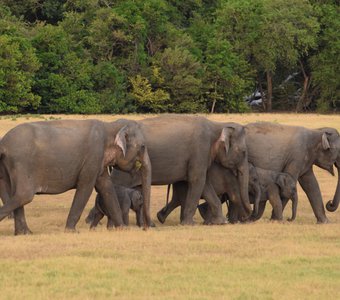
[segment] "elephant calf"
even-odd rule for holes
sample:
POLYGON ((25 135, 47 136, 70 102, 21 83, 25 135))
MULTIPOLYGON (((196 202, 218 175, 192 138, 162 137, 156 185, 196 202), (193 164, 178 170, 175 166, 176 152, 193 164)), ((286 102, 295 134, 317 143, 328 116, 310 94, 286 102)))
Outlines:
MULTIPOLYGON (((260 219, 263 213, 268 199, 273 208, 272 217, 273 220, 283 220, 282 213, 288 200, 291 199, 293 204, 292 207, 292 217, 287 221, 293 221, 296 217, 297 204, 298 200, 296 186, 297 182, 290 174, 263 169, 254 166, 249 163, 249 199, 251 204, 254 204, 252 219, 254 221, 260 219)), ((240 220, 237 209, 235 209, 235 198, 237 198, 239 194, 234 174, 230 172, 225 174, 225 172, 218 177, 224 178, 226 197, 221 198, 222 202, 229 200, 229 206, 228 218, 231 224, 240 220)), ((199 211, 203 219, 208 223, 211 215, 210 209, 207 203, 199 204, 199 211)))
POLYGON ((254 203, 253 219, 258 220, 262 215, 267 201, 268 199, 273 208, 272 217, 273 220, 281 220, 283 219, 282 215, 283 209, 290 198, 292 201, 292 217, 287 220, 291 221, 295 220, 296 216, 297 205, 298 199, 296 186, 297 182, 290 174, 263 169, 249 165, 253 170, 249 180, 249 184, 251 203, 254 203))
MULTIPOLYGON (((122 217, 124 225, 129 226, 129 213, 130 207, 136 214, 136 220, 137 226, 141 227, 143 224, 143 214, 142 216, 143 208, 143 198, 141 193, 139 190, 125 187, 118 185, 114 185, 114 187, 122 213, 122 217)), ((104 205, 102 205, 103 201, 102 197, 98 193, 95 200, 95 206, 91 210, 85 220, 87 224, 91 224, 91 228, 96 227, 99 222, 104 216, 108 216, 107 212, 104 205)))

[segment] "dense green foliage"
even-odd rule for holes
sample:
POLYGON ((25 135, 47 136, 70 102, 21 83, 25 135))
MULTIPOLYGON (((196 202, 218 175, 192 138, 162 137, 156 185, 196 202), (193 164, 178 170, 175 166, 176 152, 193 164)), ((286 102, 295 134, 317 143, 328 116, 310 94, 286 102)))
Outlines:
POLYGON ((0 0, 0 112, 88 113, 167 112, 241 112, 250 110, 245 98, 257 90, 265 101, 257 109, 274 110, 336 110, 340 108, 340 37, 340 11, 337 1, 297 0, 217 0, 211 1, 197 0, 5 0, 0 0))

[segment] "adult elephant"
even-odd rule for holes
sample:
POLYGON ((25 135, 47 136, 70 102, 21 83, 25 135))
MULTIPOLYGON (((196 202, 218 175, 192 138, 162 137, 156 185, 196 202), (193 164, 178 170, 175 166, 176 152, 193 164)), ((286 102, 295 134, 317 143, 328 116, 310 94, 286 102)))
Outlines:
MULTIPOLYGON (((238 174, 241 198, 246 215, 249 216, 251 212, 248 195, 248 185, 249 173, 244 129, 241 125, 234 123, 223 123, 213 122, 199 116, 167 115, 158 117, 146 119, 140 121, 142 131, 146 141, 152 166, 152 185, 166 185, 181 181, 187 182, 188 190, 181 213, 181 225, 194 224, 193 219, 198 203, 203 191, 210 194, 209 201, 213 216, 210 223, 217 224, 224 224, 226 220, 222 213, 221 203, 210 183, 206 181, 207 171, 213 161, 226 168, 234 169, 238 174)), ((111 178, 119 184, 130 187, 134 187, 140 184, 138 177, 133 178, 114 172, 111 178)))
MULTIPOLYGON (((265 122, 258 122, 249 124, 245 126, 246 140, 249 161, 255 166, 264 169, 288 173, 296 180, 298 180, 309 200, 318 223, 328 223, 319 186, 313 171, 313 164, 333 174, 333 165, 336 161, 337 168, 340 162, 338 157, 340 148, 340 139, 338 131, 333 128, 311 129, 295 126, 282 125, 265 122)), ((339 177, 334 200, 328 204, 328 209, 333 209, 338 206, 340 194, 339 177)), ((264 205, 260 204, 259 211, 259 216, 263 213, 264 205)))
MULTIPOLYGON (((241 221, 244 217, 244 213, 240 195, 240 191, 238 179, 234 172, 229 169, 227 169, 216 163, 213 163, 208 170, 206 180, 213 188, 218 197, 221 199, 221 203, 223 203, 225 198, 227 198, 232 202, 234 206, 238 208, 238 214, 241 210, 240 217, 241 221)), ((168 185, 167 194, 166 205, 157 213, 157 217, 160 223, 164 223, 169 214, 176 208, 183 205, 187 192, 187 183, 183 181, 172 184, 172 195, 170 203, 169 201, 169 197, 171 185, 168 185)), ((256 173, 255 168, 250 165, 249 168, 249 194, 252 195, 253 191, 255 196, 257 196, 259 203, 260 197, 260 189, 257 191, 254 190, 258 188, 258 184, 254 184, 253 178, 256 176, 252 173, 256 173)), ((211 224, 211 213, 210 206, 204 207, 203 208, 209 211, 199 212, 204 216, 205 224, 211 224)), ((211 195, 203 190, 202 194, 200 198, 208 202, 211 195)), ((228 221, 234 224, 229 215, 228 221)), ((201 204, 198 208, 202 209, 201 204)))
POLYGON ((111 166, 117 166, 123 170, 130 171, 141 165, 141 173, 143 189, 145 226, 150 224, 149 204, 150 200, 151 166, 143 135, 137 122, 122 119, 109 123, 93 120, 85 120, 81 121, 71 120, 25 123, 14 128, 7 133, 0 142, 0 168, 3 172, 1 181, 6 182, 2 187, 6 190, 0 194, 8 198, 0 209, 0 221, 13 211, 15 220, 15 234, 27 234, 31 232, 27 225, 24 213, 24 205, 32 201, 35 194, 59 194, 71 189, 76 189, 76 191, 66 224, 66 231, 75 231, 75 227, 88 200, 94 187, 101 193, 113 223, 116 227, 122 225, 122 214, 109 176, 106 167, 111 166))

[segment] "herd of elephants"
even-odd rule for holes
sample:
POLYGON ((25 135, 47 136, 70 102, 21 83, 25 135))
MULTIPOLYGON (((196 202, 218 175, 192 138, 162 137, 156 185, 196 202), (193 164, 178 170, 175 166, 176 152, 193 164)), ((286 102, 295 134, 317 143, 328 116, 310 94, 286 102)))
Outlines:
POLYGON ((318 223, 328 223, 319 186, 313 171, 313 164, 334 174, 333 165, 338 169, 338 181, 333 200, 328 201, 326 207, 328 211, 336 211, 340 200, 340 136, 335 128, 311 129, 265 122, 258 122, 245 125, 229 122, 213 122, 201 116, 175 115, 163 115, 137 121, 122 119, 110 123, 97 120, 61 120, 23 123, 8 131, 0 140, 0 196, 4 204, 0 209, 0 220, 13 214, 15 235, 31 233, 26 221, 24 206, 32 201, 35 194, 58 194, 72 189, 76 190, 66 223, 65 231, 76 231, 76 225, 95 187, 97 194, 95 204, 86 219, 93 229, 104 216, 108 217, 107 228, 129 225, 129 209, 135 210, 137 225, 146 228, 154 225, 150 216, 151 185, 168 185, 167 203, 157 214, 158 220, 163 224, 168 216, 176 207, 181 206, 180 223, 184 225, 194 225, 193 217, 198 207, 205 224, 219 224, 256 221, 262 216, 268 200, 272 207, 272 219, 281 220, 283 211, 288 201, 292 200, 292 215, 290 221, 295 219, 297 207, 297 181, 301 186, 309 200, 318 223), (226 202, 228 206, 228 215, 224 216, 221 205, 226 202), (169 202, 170 189, 172 189, 172 197, 169 202), (206 201, 199 205, 200 198, 206 201))

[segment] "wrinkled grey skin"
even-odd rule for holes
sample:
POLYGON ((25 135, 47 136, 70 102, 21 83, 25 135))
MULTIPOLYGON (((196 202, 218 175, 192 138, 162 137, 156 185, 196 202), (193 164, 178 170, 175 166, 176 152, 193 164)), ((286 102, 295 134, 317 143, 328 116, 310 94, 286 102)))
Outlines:
MULTIPOLYGON (((262 216, 263 212, 258 217, 258 209, 260 202, 262 207, 262 202, 269 200, 273 208, 273 215, 272 219, 282 220, 282 202, 292 199, 293 203, 292 216, 288 221, 293 221, 296 216, 297 201, 296 182, 288 173, 282 173, 256 168, 250 164, 249 167, 249 196, 250 203, 254 204, 254 209, 252 219, 257 220, 262 216)), ((234 173, 215 164, 213 164, 208 171, 207 178, 211 183, 216 193, 221 199, 222 203, 227 200, 232 202, 232 208, 241 207, 239 202, 240 194, 237 178, 234 173), (222 196, 227 195, 227 197, 222 196)), ((187 185, 184 181, 173 184, 173 192, 171 201, 157 213, 158 220, 162 223, 164 223, 168 215, 177 207, 183 203, 187 190, 187 185)), ((209 206, 206 202, 197 206, 205 224, 210 224, 212 214, 209 206)), ((231 223, 235 223, 242 218, 238 215, 233 215, 234 210, 230 208, 228 218, 231 223)), ((200 199, 206 199, 203 193, 200 199)))
MULTIPOLYGON (((337 170, 338 180, 336 190, 333 199, 327 202, 326 207, 328 211, 332 212, 336 211, 339 205, 340 199, 340 150, 338 145, 334 143, 329 146, 331 147, 330 152, 334 155, 337 151, 337 154, 336 159, 334 164, 337 170)), ((319 128, 318 130, 330 136, 334 135, 337 131, 333 128, 319 128)))
POLYGON ((121 226, 123 222, 118 200, 112 187, 112 182, 107 172, 107 166, 115 165, 124 170, 129 171, 135 169, 136 161, 141 161, 144 204, 144 213, 146 224, 150 224, 149 206, 151 174, 151 167, 145 142, 138 123, 134 121, 120 120, 109 123, 93 120, 78 121, 72 120, 61 120, 63 121, 40 122, 26 123, 18 126, 9 131, 0 142, 0 167, 5 185, 2 196, 8 199, 0 210, 0 221, 14 210, 15 226, 15 234, 31 234, 26 222, 23 206, 32 201, 35 194, 59 194, 71 189, 76 189, 76 191, 68 217, 65 230, 73 231, 90 196, 94 187, 103 196, 107 210, 115 226, 121 226))
POLYGON ((251 172, 250 179, 250 188, 251 186, 253 196, 250 197, 250 201, 254 203, 253 219, 256 220, 262 216, 267 199, 273 207, 272 220, 282 220, 283 204, 292 199, 292 217, 287 220, 292 221, 296 219, 296 214, 298 199, 296 186, 297 182, 290 174, 257 168, 253 167, 256 172, 251 172), (259 206, 261 203, 261 210, 259 213, 259 206), (257 174, 254 177, 253 174, 257 174))
MULTIPOLYGON (((249 203, 248 188, 249 173, 243 126, 233 123, 219 123, 210 121, 205 118, 197 116, 167 115, 139 121, 146 141, 152 166, 152 185, 166 185, 181 181, 188 182, 188 191, 181 213, 181 225, 192 225, 197 205, 203 190, 211 195, 207 200, 211 206, 213 215, 212 224, 224 224, 226 220, 222 213, 221 203, 210 183, 206 181, 206 172, 213 161, 227 168, 233 169, 239 174, 238 179, 241 189, 241 200, 247 214, 251 215, 251 208, 249 203)), ((113 181, 121 185, 135 187, 140 184, 138 176, 132 177, 117 171, 112 174, 113 181)))
MULTIPOLYGON (((240 189, 237 177, 231 170, 224 168, 216 163, 213 163, 207 173, 207 180, 212 186, 219 198, 223 199, 222 196, 227 193, 229 199, 230 199, 238 210, 242 212, 240 217, 242 220, 246 220, 248 216, 246 215, 240 200, 240 189)), ((164 223, 169 214, 176 208, 182 204, 186 197, 188 185, 184 182, 177 182, 172 185, 172 197, 170 202, 168 203, 170 184, 168 187, 167 200, 167 204, 157 213, 157 217, 160 222, 164 223)), ((211 224, 212 214, 209 205, 198 205, 198 209, 209 210, 203 212, 205 221, 204 224, 211 224)), ((206 200, 210 196, 204 189, 200 199, 206 200)), ((252 168, 249 166, 249 183, 251 182, 252 174, 252 168)), ((249 190, 252 188, 249 184, 249 190)))
MULTIPOLYGON (((314 174, 312 167, 315 165, 333 174, 333 165, 336 161, 338 157, 340 148, 340 140, 339 133, 334 128, 324 128, 317 130, 309 129, 302 127, 274 124, 265 122, 252 123, 245 126, 248 155, 249 162, 255 166, 264 169, 287 173, 300 183, 309 200, 318 223, 328 223, 319 186, 314 174)), ((334 202, 334 207, 339 199, 339 192, 334 202)), ((339 191, 339 182, 338 180, 337 191, 339 191)))
MULTIPOLYGON (((122 217, 124 225, 127 226, 129 225, 129 210, 131 209, 135 212, 136 216, 136 223, 140 228, 143 224, 143 214, 142 216, 143 199, 142 195, 140 191, 136 189, 127 188, 123 186, 118 185, 114 185, 114 187, 118 200, 122 213, 122 217)), ((109 215, 104 205, 102 205, 103 201, 102 197, 98 193, 95 200, 95 207, 91 209, 85 221, 87 224, 91 224, 91 228, 96 227, 100 220, 105 216, 109 215)))

